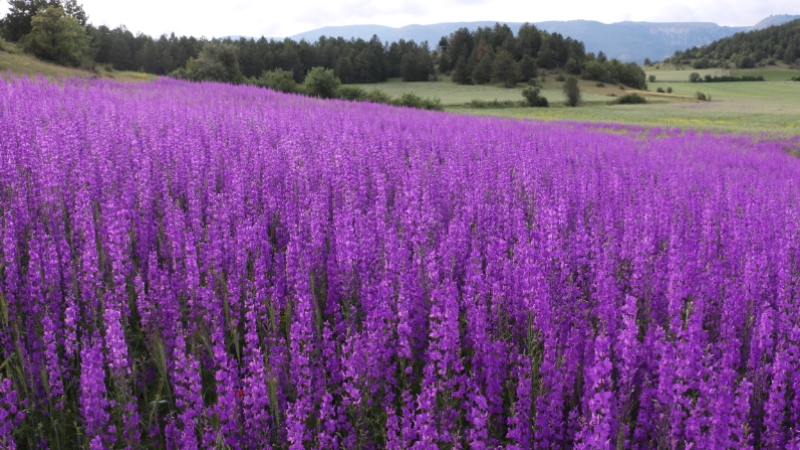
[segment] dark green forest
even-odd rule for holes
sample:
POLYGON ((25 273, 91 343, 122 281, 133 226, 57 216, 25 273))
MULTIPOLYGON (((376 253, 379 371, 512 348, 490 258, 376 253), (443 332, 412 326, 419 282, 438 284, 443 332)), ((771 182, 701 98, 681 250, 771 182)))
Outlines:
POLYGON ((625 64, 586 52, 583 42, 525 24, 515 36, 509 25, 500 24, 471 31, 464 28, 441 38, 436 47, 412 41, 382 42, 377 35, 368 40, 323 37, 315 42, 248 38, 209 40, 171 34, 156 38, 143 34, 134 34, 124 26, 113 28, 92 25, 86 12, 75 0, 10 0, 10 11, 0 22, 4 38, 21 44, 24 49, 40 58, 64 65, 79 66, 92 70, 108 69, 138 71, 193 80, 208 80, 239 83, 248 82, 272 86, 276 81, 285 86, 287 77, 297 83, 303 83, 308 73, 315 67, 329 69, 344 84, 381 82, 393 77, 406 81, 425 81, 436 79, 439 74, 451 75, 454 82, 462 84, 502 84, 510 86, 536 78, 541 70, 557 70, 599 81, 625 84, 635 88, 646 89, 644 72, 634 63, 625 64))
POLYGON ((757 65, 769 65, 781 61, 787 64, 794 64, 800 57, 800 19, 782 25, 769 27, 761 30, 738 33, 730 37, 718 40, 706 46, 698 47, 676 52, 669 61, 678 64, 691 65, 695 68, 700 69, 711 67, 721 67, 727 64, 734 64, 740 68, 751 68, 757 65))

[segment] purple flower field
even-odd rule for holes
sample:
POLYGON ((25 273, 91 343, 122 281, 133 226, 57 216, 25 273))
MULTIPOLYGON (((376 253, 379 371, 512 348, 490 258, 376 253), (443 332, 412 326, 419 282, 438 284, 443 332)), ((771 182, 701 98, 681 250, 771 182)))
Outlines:
POLYGON ((800 161, 786 154, 784 142, 637 127, 483 119, 342 101, 321 101, 254 88, 162 80, 146 84, 10 79, 0 85, 0 448, 333 449, 530 449, 800 449, 800 161))

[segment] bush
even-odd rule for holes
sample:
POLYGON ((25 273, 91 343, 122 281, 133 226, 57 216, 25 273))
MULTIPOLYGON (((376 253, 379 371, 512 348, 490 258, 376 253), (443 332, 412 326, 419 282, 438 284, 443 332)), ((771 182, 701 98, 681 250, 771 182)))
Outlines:
POLYGON ((300 89, 293 77, 293 72, 281 69, 275 69, 277 70, 263 72, 260 77, 252 81, 252 84, 256 85, 256 86, 269 88, 280 92, 291 93, 297 93, 300 89))
POLYGON ((439 98, 422 98, 412 93, 406 93, 399 98, 391 101, 390 103, 396 106, 403 106, 420 109, 433 110, 442 111, 443 107, 439 98))
POLYGON ((649 75, 648 79, 651 83, 656 81, 656 76, 654 75, 649 75))
POLYGON ((548 107, 549 103, 547 99, 540 95, 540 88, 537 86, 530 86, 522 90, 522 94, 528 106, 533 107, 548 107))
POLYGON ((696 95, 697 100, 704 101, 711 101, 711 96, 712 95, 703 93, 703 92, 698 91, 697 90, 696 95))
POLYGON ((656 92, 660 93, 664 93, 665 92, 663 88, 662 87, 658 87, 660 88, 657 88, 656 92))
POLYGON ((700 73, 692 72, 689 77, 689 81, 693 83, 699 82, 701 79, 700 73))
POLYGON ((308 73, 305 80, 306 93, 310 96, 322 98, 334 98, 341 84, 339 78, 335 76, 333 70, 320 67, 313 67, 308 73))
POLYGON ((366 94, 365 100, 374 103, 380 103, 387 104, 391 103, 391 97, 381 90, 377 89, 374 89, 366 94))
POLYGON ((566 79, 563 74, 561 74, 559 73, 556 78, 556 81, 560 82, 564 82, 566 79))
POLYGON ((367 99, 367 92, 363 89, 359 87, 355 86, 340 86, 337 92, 337 96, 342 99, 354 101, 363 101, 367 99))
POLYGON ((673 91, 671 87, 667 87, 666 92, 669 94, 671 94, 673 91))
POLYGON ((602 87, 600 88, 607 86, 602 82, 598 82, 597 84, 596 82, 596 87, 602 87))
POLYGON ((566 100, 566 104, 571 107, 575 107, 580 103, 581 99, 581 94, 577 78, 570 76, 565 79, 563 87, 563 94, 566 100))
POLYGON ((647 103, 645 98, 636 93, 630 93, 618 98, 615 102, 617 104, 642 104, 647 103))

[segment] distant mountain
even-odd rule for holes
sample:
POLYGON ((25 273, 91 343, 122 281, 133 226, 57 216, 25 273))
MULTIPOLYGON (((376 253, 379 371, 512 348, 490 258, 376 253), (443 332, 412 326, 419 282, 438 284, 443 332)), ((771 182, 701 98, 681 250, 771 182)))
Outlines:
MULTIPOLYGON (((536 26, 549 32, 555 32, 585 42, 587 52, 596 52, 602 51, 611 58, 641 63, 646 58, 658 60, 671 56, 675 51, 708 44, 712 42, 755 27, 732 27, 702 22, 680 22, 668 23, 646 22, 620 22, 609 24, 585 20, 557 21, 533 22, 536 26)), ((394 42, 401 39, 419 42, 426 41, 433 47, 437 44, 442 36, 446 36, 460 28, 464 27, 473 30, 479 27, 492 26, 496 23, 490 20, 480 22, 459 22, 424 25, 410 25, 398 28, 376 25, 331 26, 313 30, 291 36, 295 40, 305 39, 310 42, 317 41, 320 36, 369 39, 376 34, 382 41, 394 42)), ((790 20, 792 16, 772 16, 758 23, 756 27, 783 23, 790 20)), ((506 23, 516 32, 523 23, 506 23)))
POLYGON ((751 26, 751 30, 760 30, 772 26, 782 25, 783 24, 795 20, 800 19, 800 15, 773 15, 775 16, 770 16, 762 20, 752 27, 751 26))

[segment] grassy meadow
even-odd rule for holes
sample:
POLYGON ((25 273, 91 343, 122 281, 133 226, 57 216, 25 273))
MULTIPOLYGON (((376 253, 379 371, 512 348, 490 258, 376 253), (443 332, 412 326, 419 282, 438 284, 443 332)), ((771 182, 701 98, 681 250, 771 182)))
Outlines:
POLYGON ((0 54, 0 73, 4 74, 10 71, 15 74, 30 76, 43 75, 50 79, 69 78, 90 78, 97 77, 129 82, 149 81, 155 79, 155 75, 138 72, 107 70, 99 66, 97 72, 77 68, 67 67, 40 60, 23 52, 15 43, 4 42, 0 54))
POLYGON ((380 89, 392 96, 412 93, 425 97, 439 97, 448 112, 464 114, 526 119, 632 123, 651 126, 705 129, 738 133, 762 133, 800 136, 800 82, 788 81, 793 77, 800 76, 800 70, 781 65, 742 70, 676 68, 675 66, 659 64, 645 67, 645 72, 656 77, 655 82, 648 82, 649 91, 642 91, 609 84, 601 86, 595 81, 579 80, 583 103, 577 108, 566 107, 556 73, 545 73, 541 94, 548 98, 551 108, 512 107, 508 108, 473 108, 469 105, 472 100, 505 102, 522 100, 522 84, 509 88, 494 85, 468 86, 455 84, 447 77, 441 77, 439 81, 408 83, 395 79, 382 83, 357 85, 367 90, 380 89), (689 75, 693 72, 714 76, 764 76, 765 82, 745 82, 689 83, 689 75), (649 103, 642 105, 614 105, 613 100, 632 91, 644 96, 649 103), (711 102, 698 101, 695 94, 699 91, 711 96, 711 102), (657 88, 672 89, 671 94, 657 92, 657 88))

